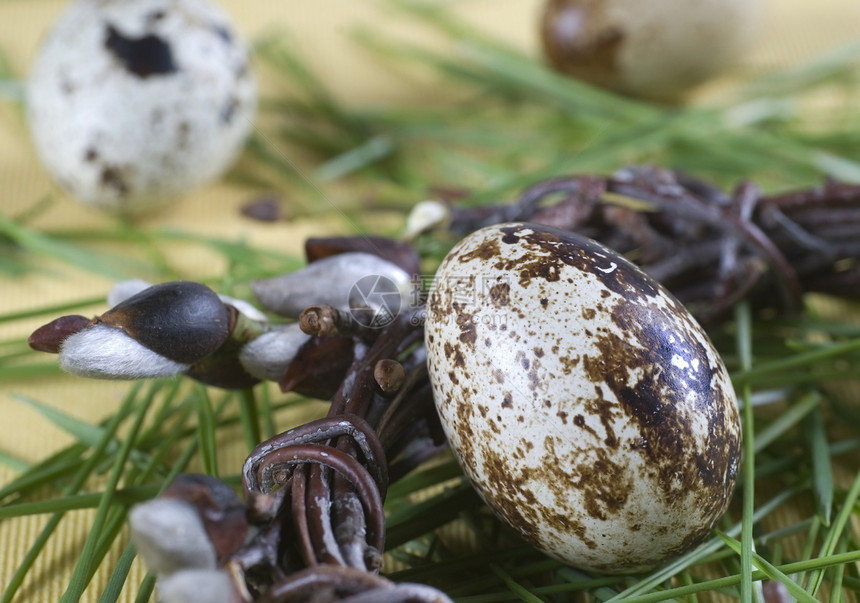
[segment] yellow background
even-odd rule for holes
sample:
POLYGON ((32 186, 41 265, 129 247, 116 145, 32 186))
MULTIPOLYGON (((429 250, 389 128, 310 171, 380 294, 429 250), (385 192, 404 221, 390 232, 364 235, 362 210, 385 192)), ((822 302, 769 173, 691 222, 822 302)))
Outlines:
MULTIPOLYGON (((381 66, 349 40, 351 30, 359 24, 425 40, 426 34, 372 2, 348 0, 226 0, 220 3, 234 18, 238 29, 252 39, 277 26, 285 27, 338 97, 356 105, 378 105, 444 101, 450 93, 429 74, 408 74, 381 66)), ((68 436, 51 425, 33 410, 13 400, 9 394, 20 393, 58 407, 75 416, 96 422, 109 413, 129 387, 126 383, 101 382, 65 377, 37 380, 0 381, 0 450, 34 463, 71 441, 68 436)), ((735 74, 759 73, 802 60, 860 35, 860 3, 856 0, 771 0, 760 40, 737 68, 735 74)), ((237 211, 253 192, 223 183, 198 192, 174 206, 140 222, 144 228, 176 225, 184 230, 242 239, 299 255, 305 236, 328 234, 338 227, 321 220, 306 220, 295 223, 261 224, 240 218, 237 211)), ((50 192, 59 199, 34 225, 46 228, 108 227, 112 222, 94 211, 79 206, 55 189, 35 159, 23 120, 9 103, 0 105, 0 211, 13 216, 50 192)), ((104 294, 111 284, 104 279, 84 272, 47 264, 45 270, 17 278, 0 278, 0 314, 104 294)), ((93 515, 87 511, 70 513, 21 590, 19 601, 55 602, 64 589, 93 515)), ((25 74, 42 34, 67 3, 54 0, 0 0, 0 48, 18 74, 25 74)), ((457 9, 476 24, 534 53, 538 0, 485 0, 457 3, 457 9)), ((44 515, 0 522, 0 588, 8 580, 45 521, 44 515)), ((220 268, 213 257, 201 250, 169 249, 188 279, 216 275, 220 268)), ((221 462, 225 471, 237 470, 245 449, 241 437, 222 441, 221 462)), ((0 324, 0 341, 25 336, 42 320, 0 324)), ((100 571, 84 599, 95 602, 109 574, 100 571)), ((730 73, 699 92, 703 98, 732 84, 730 73)), ((14 472, 0 464, 0 485, 14 477, 14 472)), ((129 583, 138 584, 143 572, 136 561, 129 583)), ((334 200, 349 192, 333 190, 334 200)), ((133 601, 133 592, 125 592, 123 600, 133 601)))

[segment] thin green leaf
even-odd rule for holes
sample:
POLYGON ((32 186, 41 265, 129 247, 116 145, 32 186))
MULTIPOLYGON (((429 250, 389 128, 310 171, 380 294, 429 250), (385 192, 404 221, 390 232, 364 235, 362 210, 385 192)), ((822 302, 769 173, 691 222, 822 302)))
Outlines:
POLYGON ((500 578, 508 589, 520 600, 529 603, 544 603, 546 600, 535 595, 518 583, 506 572, 499 566, 495 564, 489 564, 490 570, 500 578))
POLYGON ((389 515, 386 521, 387 530, 386 545, 390 549, 429 532, 453 520, 465 509, 474 507, 479 504, 480 500, 474 489, 467 483, 463 483, 458 486, 450 489, 434 497, 399 510, 389 515))
MULTIPOLYGON (((743 401, 742 416, 743 453, 742 457, 743 509, 740 558, 741 568, 741 598, 745 601, 757 601, 757 596, 752 586, 753 530, 755 477, 754 416, 751 401, 751 389, 748 383, 741 387, 741 396, 743 401)), ((735 315, 737 326, 737 348, 742 370, 751 371, 753 359, 752 342, 752 315, 748 303, 742 302, 736 306, 735 315)))
POLYGON ((389 486, 387 497, 388 501, 396 500, 459 477, 463 475, 462 471, 458 463, 453 457, 444 462, 426 469, 413 472, 389 486))
POLYGON ((97 603, 114 603, 118 601, 124 586, 133 561, 137 553, 133 545, 129 544, 123 552, 116 564, 115 568, 97 603))
MULTIPOLYGON (((75 438, 80 442, 88 446, 95 446, 102 438, 104 431, 102 427, 76 418, 58 409, 21 394, 12 394, 12 398, 35 409, 50 422, 75 438)), ((132 452, 132 458, 137 462, 141 462, 144 452, 136 450, 132 452)), ((109 454, 115 452, 120 446, 120 441, 113 441, 108 449, 109 454)))
MULTIPOLYGON (((741 575, 733 575, 722 578, 703 581, 695 585, 673 588, 669 588, 653 593, 628 597, 624 599, 625 603, 652 603, 669 600, 685 596, 716 591, 740 584, 741 575)), ((822 557, 812 560, 785 564, 775 568, 784 575, 805 571, 816 570, 853 563, 860 561, 860 551, 854 551, 849 553, 822 557)), ((753 573, 753 580, 760 581, 771 577, 763 570, 758 570, 753 573)))
POLYGON ((31 465, 25 461, 7 452, 0 450, 0 462, 13 470, 17 472, 24 472, 30 469, 31 465))
POLYGON ((59 376, 65 374, 55 361, 53 362, 18 364, 12 364, 5 366, 0 366, 0 381, 6 381, 17 380, 21 381, 44 377, 55 376, 59 376))
MULTIPOLYGON (((858 472, 848 492, 840 510, 835 519, 822 545, 819 555, 821 557, 832 555, 837 548, 838 544, 853 513, 854 506, 857 502, 860 495, 860 472, 858 472)), ((814 596, 818 591, 824 579, 824 571, 819 569, 811 575, 807 588, 807 592, 814 596)))
POLYGON ((215 438, 216 424, 211 402, 205 388, 201 385, 197 385, 195 389, 198 412, 198 439, 202 463, 205 473, 215 476, 218 476, 217 447, 215 438))
POLYGON ((148 573, 139 587, 134 603, 148 603, 152 596, 155 586, 156 581, 154 575, 148 573))
POLYGON ((807 443, 812 460, 814 493, 817 509, 824 525, 829 527, 834 497, 834 484, 829 452, 827 435, 822 412, 817 407, 810 415, 804 430, 807 443))
POLYGON ((88 448, 84 445, 77 442, 52 455, 43 461, 34 465, 0 489, 0 501, 14 495, 21 495, 57 480, 60 476, 67 475, 80 467, 82 455, 88 448))
POLYGON ((257 401, 254 390, 249 388, 241 391, 239 395, 239 411, 246 443, 246 447, 250 451, 258 444, 262 441, 260 426, 260 419, 257 401))
MULTIPOLYGON (((781 571, 757 554, 753 552, 752 557, 754 563, 769 579, 777 581, 784 585, 788 591, 796 600, 808 603, 817 603, 816 599, 810 595, 781 571)), ((725 534, 719 533, 718 535, 732 550, 741 555, 743 551, 741 543, 725 534)))
MULTIPOLYGON (((120 405, 118 410, 107 422, 103 436, 93 450, 89 458, 79 467, 68 486, 63 490, 63 495, 68 496, 78 493, 84 483, 104 457, 118 427, 131 410, 135 402, 140 385, 136 383, 120 405)), ((7 584, 0 599, 0 603, 10 603, 14 597, 48 540, 58 526, 63 517, 63 512, 53 514, 34 541, 18 568, 7 584)))
POLYGON ((9 322, 40 316, 52 316, 64 314, 74 310, 80 310, 84 308, 106 303, 105 296, 100 296, 71 302, 66 302, 8 313, 0 315, 0 323, 9 322))
MULTIPOLYGON (((845 565, 839 565, 834 568, 833 573, 829 603, 839 603, 844 600, 844 593, 842 589, 842 586, 845 575, 845 565)), ((848 543, 848 538, 843 537, 840 541, 837 554, 843 554, 847 551, 848 543)))
POLYGON ((45 235, 25 227, 15 222, 0 212, 0 235, 4 235, 31 253, 49 257, 88 272, 91 272, 110 280, 127 280, 135 276, 128 271, 129 259, 114 256, 90 252, 82 248, 45 235))
POLYGON ((797 402, 789 407, 755 437, 753 449, 756 454, 762 451, 774 441, 783 435, 791 428, 799 423, 819 406, 821 398, 819 392, 815 391, 807 394, 797 402))
POLYGON ((112 505, 125 465, 133 448, 136 436, 142 426, 148 410, 151 405, 158 387, 158 383, 154 383, 150 388, 148 393, 138 407, 137 415, 117 454, 93 521, 91 530, 82 549, 68 586, 61 599, 61 603, 75 603, 79 600, 88 584, 96 565, 95 560, 99 535, 105 532, 103 528, 112 505))
POLYGON ((88 446, 94 446, 104 437, 105 429, 99 426, 74 417, 56 408, 21 394, 12 394, 11 398, 34 409, 51 423, 75 438, 80 442, 88 446))
MULTIPOLYGON (((96 508, 105 495, 105 491, 93 493, 66 495, 43 500, 13 504, 0 507, 0 519, 5 519, 40 514, 55 513, 92 508, 96 508)), ((158 492, 157 488, 151 485, 133 486, 116 490, 114 494, 114 502, 126 506, 152 498, 158 492)))
POLYGON ((765 363, 759 363, 754 367, 731 375, 732 382, 737 387, 748 384, 752 385, 758 383, 764 377, 777 373, 788 373, 797 369, 804 369, 818 362, 831 360, 860 350, 860 338, 843 342, 825 345, 818 349, 785 357, 765 363))
POLYGON ((327 182, 335 180, 365 168, 381 159, 390 155, 394 148, 392 140, 387 137, 377 136, 369 139, 360 145, 327 161, 316 169, 316 177, 321 182, 327 182))

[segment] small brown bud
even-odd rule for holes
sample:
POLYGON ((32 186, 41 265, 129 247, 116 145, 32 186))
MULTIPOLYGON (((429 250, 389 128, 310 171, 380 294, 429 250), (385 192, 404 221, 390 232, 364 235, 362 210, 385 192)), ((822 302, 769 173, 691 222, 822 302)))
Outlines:
POLYGON ((384 394, 388 394, 396 392, 404 383, 406 376, 404 367, 397 361, 390 359, 381 359, 376 364, 374 368, 374 379, 384 394))
POLYGON ((91 320, 85 317, 78 315, 71 315, 58 318, 47 324, 35 330, 28 338, 28 344, 33 350, 50 353, 59 353, 61 345, 66 338, 89 326, 91 320))

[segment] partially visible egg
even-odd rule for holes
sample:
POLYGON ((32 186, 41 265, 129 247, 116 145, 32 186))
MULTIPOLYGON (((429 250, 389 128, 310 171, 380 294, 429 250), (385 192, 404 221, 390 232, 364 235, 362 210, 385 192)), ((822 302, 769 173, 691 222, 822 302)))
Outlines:
POLYGON ((719 73, 737 61, 749 49, 760 30, 764 5, 763 0, 547 0, 541 17, 540 30, 545 55, 559 71, 624 94, 658 100, 675 100, 692 87, 719 73))
POLYGON ((37 155, 58 184, 80 202, 117 213, 138 213, 173 200, 216 179, 233 163, 251 129, 256 105, 256 87, 249 65, 249 51, 226 14, 207 0, 77 0, 59 17, 42 43, 30 71, 27 86, 28 119, 37 155))
POLYGON ((590 239, 545 226, 517 223, 486 227, 462 239, 440 264, 429 299, 425 329, 428 365, 436 405, 451 446, 476 489, 494 512, 536 547, 569 564, 590 571, 618 573, 646 571, 688 551, 703 540, 726 509, 735 485, 740 453, 740 430, 736 399, 724 365, 704 331, 674 297, 632 263, 590 239))

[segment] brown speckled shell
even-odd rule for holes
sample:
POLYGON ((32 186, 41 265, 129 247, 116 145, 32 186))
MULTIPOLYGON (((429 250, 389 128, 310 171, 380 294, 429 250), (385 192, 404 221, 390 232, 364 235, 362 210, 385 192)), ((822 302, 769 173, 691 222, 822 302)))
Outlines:
POLYGON ((451 444, 468 476, 489 506, 536 547, 578 568, 609 573, 643 572, 685 552, 703 540, 726 509, 735 484, 740 454, 740 427, 735 396, 724 365, 703 330, 676 299, 634 265, 592 240, 547 227, 530 224, 502 224, 478 230, 457 244, 440 267, 428 305, 426 336, 429 369, 437 407, 451 444))

